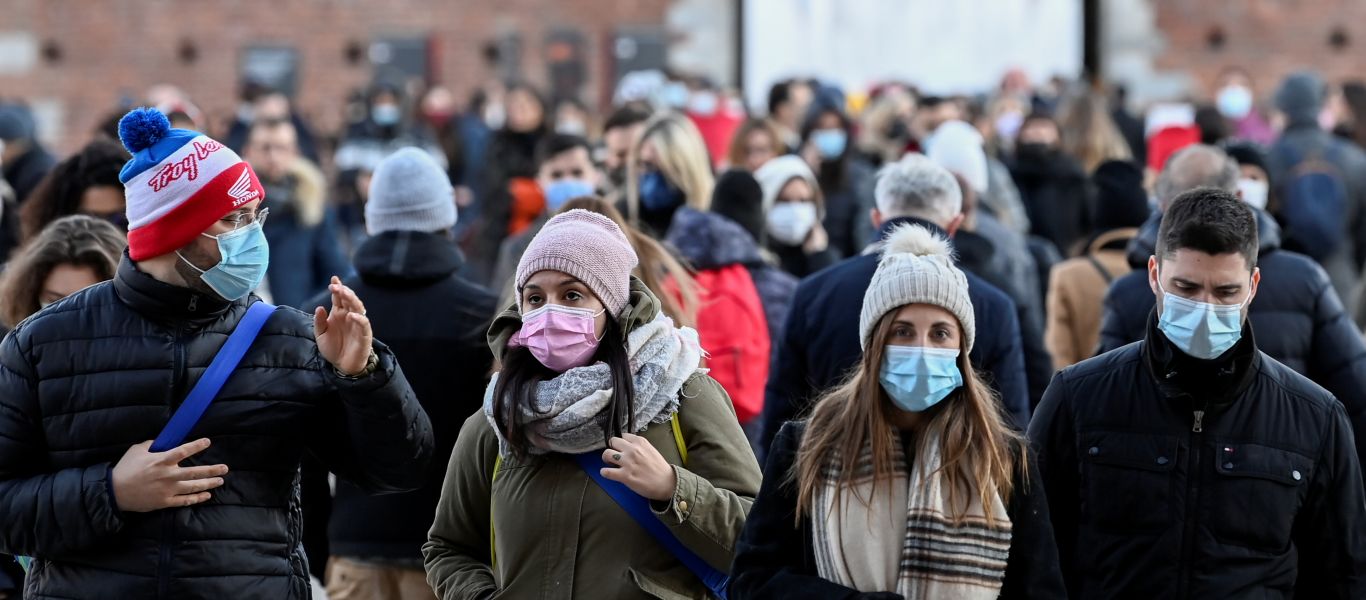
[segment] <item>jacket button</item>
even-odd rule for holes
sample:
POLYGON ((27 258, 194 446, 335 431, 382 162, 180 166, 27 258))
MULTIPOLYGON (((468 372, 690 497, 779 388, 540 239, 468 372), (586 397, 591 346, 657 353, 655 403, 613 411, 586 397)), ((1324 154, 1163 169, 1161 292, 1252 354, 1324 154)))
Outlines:
POLYGON ((1091 456, 1096 456, 1100 453, 1100 449, 1097 447, 1093 446, 1088 449, 1088 454, 1091 456))
POLYGON ((1167 457, 1163 456, 1156 459, 1156 463, 1159 465, 1164 465, 1168 464, 1169 460, 1167 457))
POLYGON ((677 503, 677 508, 679 512, 685 514, 688 510, 688 503, 684 500, 679 500, 677 503))
POLYGON ((1300 481, 1302 479, 1302 475, 1300 471, 1296 470, 1292 470, 1292 476, 1296 481, 1300 481))

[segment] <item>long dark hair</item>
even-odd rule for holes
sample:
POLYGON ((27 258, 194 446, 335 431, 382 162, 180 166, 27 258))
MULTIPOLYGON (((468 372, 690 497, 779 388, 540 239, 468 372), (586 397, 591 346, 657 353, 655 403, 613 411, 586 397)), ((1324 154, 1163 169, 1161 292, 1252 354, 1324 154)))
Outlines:
POLYGON ((20 217, 24 241, 31 240, 52 222, 63 217, 79 213, 83 194, 89 188, 99 186, 112 187, 122 191, 123 185, 119 178, 120 170, 129 158, 129 154, 116 142, 99 139, 89 143, 76 154, 57 164, 51 172, 41 181, 20 211, 20 217))
POLYGON ((26 246, 9 264, 0 280, 0 324, 12 328, 40 309, 40 297, 48 277, 55 268, 61 265, 89 268, 100 282, 114 278, 126 240, 124 234, 113 225, 101 219, 83 215, 74 215, 55 220, 26 246))
MULTIPOLYGON (((520 460, 526 456, 529 444, 519 408, 533 402, 540 383, 560 374, 542 365, 525 346, 507 349, 502 359, 497 384, 494 390, 493 408, 496 425, 507 441, 513 456, 520 460)), ((592 361, 607 364, 611 374, 612 394, 607 413, 611 420, 605 427, 604 443, 627 432, 638 430, 634 418, 635 397, 633 375, 630 368, 625 330, 615 318, 609 318, 600 344, 592 361)))
POLYGON ((826 160, 823 156, 817 172, 818 182, 827 195, 832 195, 845 187, 848 170, 848 165, 854 145, 854 124, 848 115, 837 106, 826 105, 818 107, 810 112, 802 127, 801 136, 803 144, 809 143, 822 116, 827 113, 836 115, 840 122, 840 128, 846 133, 846 143, 843 153, 836 159, 826 160))

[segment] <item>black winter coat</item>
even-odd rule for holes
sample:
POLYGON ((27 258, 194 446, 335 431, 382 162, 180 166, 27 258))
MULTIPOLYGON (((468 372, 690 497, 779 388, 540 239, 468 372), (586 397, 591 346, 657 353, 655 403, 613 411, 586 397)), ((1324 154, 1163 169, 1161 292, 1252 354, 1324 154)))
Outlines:
MULTIPOLYGON (((1249 308, 1249 320, 1258 331, 1268 332, 1259 342, 1259 349, 1279 362, 1325 388, 1344 404, 1355 431, 1359 457, 1366 463, 1366 346, 1334 290, 1325 271, 1308 257, 1280 249, 1280 228, 1266 212, 1257 211, 1260 247, 1258 263, 1262 276, 1257 295, 1249 308)), ((1145 336, 1149 316, 1155 305, 1155 298, 1148 283, 1147 260, 1154 252, 1160 215, 1154 215, 1129 245, 1129 262, 1136 270, 1117 279, 1106 294, 1099 353, 1107 352, 1141 339, 1145 336)))
MULTIPOLYGON (((330 550, 333 555, 421 564, 421 550, 431 526, 449 458, 461 426, 470 415, 480 410, 492 360, 484 335, 497 310, 497 297, 490 291, 458 276, 463 260, 453 242, 438 234, 394 231, 372 237, 359 247, 355 259, 357 275, 346 282, 366 305, 376 337, 383 339, 395 353, 431 422, 436 448, 418 489, 400 494, 372 495, 360 487, 340 480, 337 484, 329 530, 330 550)), ((313 303, 326 306, 330 300, 321 295, 313 303)))
MULTIPOLYGON (((797 493, 791 477, 806 422, 790 422, 781 429, 773 444, 765 469, 762 485, 737 544, 728 593, 732 600, 762 599, 823 600, 875 600, 900 596, 884 593, 862 593, 821 578, 818 573, 814 553, 813 528, 808 515, 796 525, 797 493)), ((1012 528, 1010 551, 1000 599, 1026 598, 1037 600, 1066 597, 1057 559, 1057 552, 1043 488, 1037 481, 1038 468, 1030 452, 1026 471, 1016 470, 1014 490, 1006 507, 1012 528)))
POLYGON ((112 494, 111 469, 130 446, 155 438, 255 298, 231 302, 159 282, 138 270, 125 255, 115 279, 70 296, 20 324, 0 345, 0 523, 0 552, 37 557, 25 591, 28 598, 309 598, 307 560, 300 544, 299 465, 304 452, 312 452, 342 477, 375 491, 401 491, 418 486, 432 449, 431 427, 390 351, 376 342, 379 366, 372 375, 354 380, 341 378, 318 352, 310 316, 286 307, 277 310, 189 437, 212 439, 213 446, 182 465, 226 464, 230 470, 209 501, 195 506, 144 513, 121 513, 112 494))
POLYGON ((1145 340, 1067 368, 1057 375, 1031 423, 1029 436, 1036 449, 1071 598, 1366 598, 1366 502, 1350 426, 1342 406, 1328 392, 1257 350, 1250 324, 1238 345, 1216 361, 1199 361, 1178 352, 1157 328, 1154 315, 1145 340))
MULTIPOLYGON (((799 282, 780 344, 774 347, 774 360, 766 388, 760 443, 760 449, 766 449, 785 421, 799 418, 823 391, 839 383, 862 357, 858 333, 858 321, 865 293, 878 264, 880 254, 870 253, 849 259, 799 282)), ((1029 420, 1029 404, 1019 322, 1015 305, 1005 294, 968 271, 966 276, 976 321, 977 337, 969 358, 1001 396, 1003 409, 1018 426, 1023 427, 1029 420)), ((895 226, 915 222, 944 235, 942 230, 926 222, 902 217, 883 224, 884 234, 895 226)))
POLYGON ((1030 220, 1032 233, 1051 241, 1064 256, 1070 256, 1091 230, 1087 200, 1088 196, 1087 175, 1075 159, 1057 150, 1044 151, 1030 146, 1023 146, 1018 150, 1010 169, 1030 220))

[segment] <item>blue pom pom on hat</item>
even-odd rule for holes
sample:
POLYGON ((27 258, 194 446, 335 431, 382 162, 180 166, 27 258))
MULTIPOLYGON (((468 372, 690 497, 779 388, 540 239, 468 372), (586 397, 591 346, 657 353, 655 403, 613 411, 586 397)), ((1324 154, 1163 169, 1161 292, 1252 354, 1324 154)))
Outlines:
POLYGON ((118 129, 121 143, 133 156, 120 171, 120 181, 124 184, 129 231, 129 256, 136 261, 163 255, 184 247, 224 216, 247 203, 264 198, 264 191, 253 170, 231 149, 199 132, 171 127, 168 118, 157 109, 143 107, 132 110, 120 120, 118 129))

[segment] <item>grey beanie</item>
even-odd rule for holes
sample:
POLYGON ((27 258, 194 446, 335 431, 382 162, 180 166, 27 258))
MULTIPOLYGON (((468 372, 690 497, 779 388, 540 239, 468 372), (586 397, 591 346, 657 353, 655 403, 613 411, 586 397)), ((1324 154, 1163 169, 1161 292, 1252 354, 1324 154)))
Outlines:
POLYGON ((1298 123, 1315 121, 1325 101, 1326 89, 1324 81, 1312 71, 1297 71, 1287 76, 1276 91, 1274 97, 1275 106, 1293 123, 1298 123))
POLYGON ((975 316, 969 295, 967 281, 963 272, 954 265, 949 242, 924 227, 917 225, 904 225, 892 230, 881 251, 882 257, 865 294, 860 317, 860 344, 865 351, 877 324, 887 313, 909 304, 927 304, 942 307, 957 317, 965 339, 967 351, 971 351, 975 340, 975 316))
POLYGON ((425 152, 417 148, 407 147, 399 150, 381 161, 373 173, 364 211, 368 233, 374 235, 389 231, 406 231, 437 232, 451 229, 457 220, 453 188, 445 171, 425 152))

